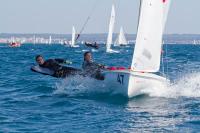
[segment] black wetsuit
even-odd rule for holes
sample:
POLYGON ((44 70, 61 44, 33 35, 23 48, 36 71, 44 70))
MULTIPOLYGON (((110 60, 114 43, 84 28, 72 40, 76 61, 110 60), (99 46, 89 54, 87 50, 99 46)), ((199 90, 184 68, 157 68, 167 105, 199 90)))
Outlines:
POLYGON ((104 80, 104 77, 101 73, 102 69, 104 69, 104 66, 100 64, 96 63, 92 61, 88 62, 89 61, 84 61, 82 65, 84 75, 89 76, 90 76, 99 80, 104 80))
POLYGON ((60 65, 60 63, 64 63, 66 61, 63 59, 48 59, 50 60, 46 60, 41 66, 40 64, 40 67, 47 68, 55 72, 54 73, 52 76, 59 78, 62 77, 60 78, 66 77, 72 75, 74 75, 80 72, 81 70, 75 68, 63 66, 60 65))

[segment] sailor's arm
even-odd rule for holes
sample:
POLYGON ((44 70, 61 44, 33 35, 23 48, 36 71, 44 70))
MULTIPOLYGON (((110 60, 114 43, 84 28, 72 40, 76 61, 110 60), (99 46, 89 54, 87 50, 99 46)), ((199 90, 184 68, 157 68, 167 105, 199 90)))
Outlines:
POLYGON ((103 64, 97 63, 95 63, 95 65, 102 69, 107 69, 107 66, 103 64))

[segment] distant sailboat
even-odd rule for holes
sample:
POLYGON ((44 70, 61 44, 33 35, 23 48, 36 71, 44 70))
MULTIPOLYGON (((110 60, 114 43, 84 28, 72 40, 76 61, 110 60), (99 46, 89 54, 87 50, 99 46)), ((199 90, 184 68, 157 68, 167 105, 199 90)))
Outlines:
POLYGON ((70 47, 79 47, 79 46, 74 44, 76 44, 76 31, 74 25, 72 28, 72 39, 70 43, 70 47))
POLYGON ((35 46, 36 42, 36 36, 34 34, 33 39, 33 43, 35 46))
POLYGON ((193 44, 196 45, 198 44, 196 40, 193 40, 193 44))
POLYGON ((49 38, 49 42, 47 43, 52 44, 52 39, 50 35, 49 38))
POLYGON ((21 46, 21 42, 20 41, 16 41, 14 37, 11 37, 11 42, 9 43, 9 47, 20 47, 21 46))
POLYGON ((110 16, 109 30, 107 39, 106 48, 106 52, 118 52, 113 50, 112 51, 111 46, 113 42, 112 43, 114 29, 115 21, 115 9, 114 5, 112 5, 111 18, 110 16))
POLYGON ((136 95, 144 94, 143 90, 146 89, 151 88, 155 91, 159 91, 165 88, 168 81, 165 77, 160 76, 154 73, 159 71, 160 67, 161 56, 162 40, 163 33, 167 16, 168 10, 166 13, 166 8, 169 8, 169 0, 141 0, 140 12, 138 28, 135 47, 130 69, 116 69, 108 71, 104 73, 105 77, 104 81, 106 85, 111 85, 114 92, 122 94, 129 97, 138 96, 136 95))
POLYGON ((117 39, 118 40, 116 40, 114 45, 117 46, 124 46, 128 44, 126 38, 122 27, 121 26, 119 35, 117 39))

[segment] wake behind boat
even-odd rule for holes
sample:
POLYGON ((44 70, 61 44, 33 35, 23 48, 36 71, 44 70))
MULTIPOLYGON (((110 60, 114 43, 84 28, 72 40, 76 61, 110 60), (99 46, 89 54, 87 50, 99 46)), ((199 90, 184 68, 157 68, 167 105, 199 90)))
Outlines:
POLYGON ((106 52, 109 53, 121 53, 119 51, 111 49, 107 49, 106 52))

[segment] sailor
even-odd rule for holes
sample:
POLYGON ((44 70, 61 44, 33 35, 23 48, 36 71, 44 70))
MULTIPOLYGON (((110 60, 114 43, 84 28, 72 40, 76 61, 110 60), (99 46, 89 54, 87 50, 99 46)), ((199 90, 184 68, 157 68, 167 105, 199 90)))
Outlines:
POLYGON ((80 35, 81 34, 77 34, 77 36, 75 40, 76 41, 79 39, 80 35))
POLYGON ((98 44, 96 42, 92 43, 88 42, 85 42, 85 45, 89 47, 91 47, 97 49, 99 48, 98 44))
POLYGON ((105 65, 99 64, 93 61, 92 58, 92 54, 89 52, 85 52, 84 55, 84 60, 82 66, 83 71, 85 75, 90 76, 99 80, 104 80, 104 77, 101 73, 101 71, 107 68, 105 65))
POLYGON ((80 70, 70 67, 68 67, 60 65, 62 63, 68 64, 72 64, 73 63, 67 60, 61 59, 52 59, 44 60, 43 56, 41 55, 37 55, 35 58, 36 61, 40 67, 47 68, 55 73, 52 76, 60 78, 61 77, 63 78, 71 75, 75 75, 76 73, 80 71, 80 70))

